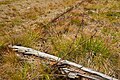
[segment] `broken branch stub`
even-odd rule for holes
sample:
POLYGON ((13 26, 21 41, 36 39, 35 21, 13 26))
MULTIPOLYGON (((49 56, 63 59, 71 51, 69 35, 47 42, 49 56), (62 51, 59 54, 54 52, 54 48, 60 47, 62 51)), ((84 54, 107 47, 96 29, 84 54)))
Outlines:
POLYGON ((73 62, 66 60, 60 60, 62 59, 53 55, 48 54, 43 52, 38 51, 31 48, 30 48, 19 46, 13 45, 15 46, 9 46, 9 48, 11 48, 16 51, 19 52, 26 54, 29 54, 44 58, 54 61, 59 62, 63 64, 65 64, 78 68, 83 71, 87 72, 91 74, 96 75, 105 79, 110 80, 118 80, 118 79, 110 77, 110 76, 104 74, 93 70, 85 67, 79 64, 77 64, 73 62))

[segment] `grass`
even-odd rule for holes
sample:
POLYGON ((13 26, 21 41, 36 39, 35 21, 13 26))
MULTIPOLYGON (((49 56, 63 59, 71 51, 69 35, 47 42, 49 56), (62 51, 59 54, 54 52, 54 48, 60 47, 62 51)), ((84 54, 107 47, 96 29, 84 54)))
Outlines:
POLYGON ((35 7, 26 12, 22 15, 22 18, 35 20, 36 19, 40 16, 38 15, 42 15, 43 13, 41 10, 41 9, 35 7))
POLYGON ((0 5, 4 5, 9 4, 18 0, 3 0, 5 1, 0 1, 0 5))
MULTIPOLYGON (((30 47, 35 45, 35 43, 40 37, 39 33, 33 30, 29 29, 28 30, 24 32, 20 35, 5 35, 4 38, 6 41, 6 42, 18 45, 22 45, 30 47)), ((11 34, 15 34, 13 33, 15 32, 11 33, 11 34)))
MULTIPOLYGON (((26 28, 24 29, 20 32, 18 32, 14 30, 9 30, 2 28, 0 28, 1 29, 0 34, 0 60, 0 78, 4 79, 15 80, 37 79, 46 80, 56 80, 67 79, 63 77, 62 78, 55 76, 56 72, 52 72, 57 69, 52 69, 51 65, 47 65, 48 61, 42 59, 38 59, 38 61, 35 59, 36 62, 30 63, 23 61, 15 55, 16 53, 10 50, 8 47, 9 44, 16 45, 20 45, 33 48, 38 50, 41 51, 49 53, 57 56, 77 63, 96 70, 104 73, 110 76, 115 76, 113 77, 119 78, 120 66, 119 52, 120 50, 119 46, 120 42, 120 34, 119 21, 120 13, 116 11, 119 10, 120 6, 119 7, 120 2, 116 0, 100 0, 96 1, 94 0, 90 2, 90 3, 86 1, 87 2, 83 4, 79 7, 71 12, 68 13, 63 16, 54 23, 53 23, 46 28, 45 28, 40 25, 35 23, 34 26, 30 25, 26 28), (81 14, 85 14, 82 17, 81 14)), ((5 26, 6 28, 12 25, 13 27, 16 26, 20 26, 23 22, 25 20, 36 20, 39 16, 45 14, 40 10, 42 9, 37 7, 31 8, 22 14, 18 15, 13 19, 10 20, 10 24, 6 23, 0 23, 0 27, 4 27, 5 26)), ((76 0, 73 0, 73 2, 66 1, 63 5, 67 5, 67 3, 71 4, 76 0)), ((11 2, 1 3, 4 4, 8 4, 11 2)), ((29 58, 31 59, 34 57, 32 56, 29 58)), ((17 7, 16 9, 13 11, 17 11, 17 7)))
POLYGON ((5 22, 0 22, 0 28, 4 27, 6 25, 5 22))
POLYGON ((16 24, 18 26, 23 22, 21 18, 18 17, 12 20, 11 21, 11 25, 15 26, 16 24))

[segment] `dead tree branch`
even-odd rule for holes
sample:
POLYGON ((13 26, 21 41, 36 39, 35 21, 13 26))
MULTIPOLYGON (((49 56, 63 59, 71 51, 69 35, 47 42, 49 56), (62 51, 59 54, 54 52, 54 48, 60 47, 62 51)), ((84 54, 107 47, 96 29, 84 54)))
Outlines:
POLYGON ((116 79, 104 74, 93 70, 85 67, 81 65, 77 64, 73 62, 71 62, 67 60, 60 60, 62 59, 53 55, 48 54, 43 52, 38 51, 31 48, 24 47, 20 46, 10 46, 8 47, 13 49, 13 50, 21 53, 34 55, 42 58, 48 59, 52 61, 60 61, 61 64, 64 64, 72 66, 78 68, 83 71, 86 72, 90 73, 91 74, 96 75, 103 78, 107 80, 119 80, 117 79, 116 79))

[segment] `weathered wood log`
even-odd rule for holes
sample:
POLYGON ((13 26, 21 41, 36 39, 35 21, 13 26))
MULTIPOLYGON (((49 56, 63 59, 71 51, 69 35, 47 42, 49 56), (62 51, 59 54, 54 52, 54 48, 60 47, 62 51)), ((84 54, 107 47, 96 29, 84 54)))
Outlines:
POLYGON ((14 46, 16 45, 12 46, 9 46, 9 48, 11 48, 16 51, 19 52, 26 54, 29 54, 44 58, 54 61, 59 62, 63 64, 67 64, 68 65, 73 66, 80 69, 81 70, 89 73, 95 75, 99 76, 107 80, 119 80, 115 78, 114 78, 99 72, 93 70, 85 67, 79 64, 77 64, 73 62, 71 62, 67 60, 60 60, 62 59, 53 55, 48 54, 43 52, 38 51, 31 48, 24 47, 20 46, 14 46))
POLYGON ((92 80, 101 80, 94 77, 82 74, 71 69, 66 68, 62 68, 62 70, 66 73, 69 78, 78 78, 79 75, 80 77, 92 80))

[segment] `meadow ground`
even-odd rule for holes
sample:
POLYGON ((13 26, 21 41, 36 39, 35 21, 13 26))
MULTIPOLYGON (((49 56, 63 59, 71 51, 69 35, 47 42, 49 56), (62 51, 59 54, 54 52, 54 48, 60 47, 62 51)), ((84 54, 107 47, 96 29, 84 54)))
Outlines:
POLYGON ((48 80, 55 79, 59 79, 58 77, 54 77, 53 78, 54 74, 49 67, 44 61, 40 59, 36 59, 36 62, 33 64, 28 63, 18 58, 15 54, 15 52, 11 51, 8 47, 8 45, 12 44, 13 45, 20 45, 33 48, 40 51, 55 55, 59 57, 63 57, 68 60, 78 63, 95 70, 120 79, 120 1, 118 0, 86 0, 80 5, 71 11, 60 17, 60 18, 46 26, 44 26, 54 18, 63 12, 69 7, 75 4, 75 2, 80 0, 0 0, 0 79, 9 80, 38 79, 44 79, 48 80))

